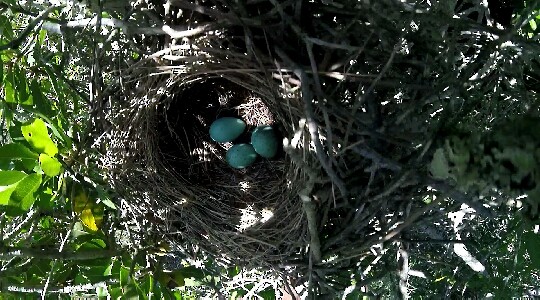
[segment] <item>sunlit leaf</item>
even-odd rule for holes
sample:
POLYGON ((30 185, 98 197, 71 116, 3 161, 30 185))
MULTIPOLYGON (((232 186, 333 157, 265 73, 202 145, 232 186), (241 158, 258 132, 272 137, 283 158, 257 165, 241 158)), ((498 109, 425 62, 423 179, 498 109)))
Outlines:
POLYGON ((61 172, 62 166, 60 162, 55 158, 48 155, 42 152, 39 156, 39 162, 41 167, 43 171, 47 176, 52 177, 59 175, 61 172))
POLYGON ((4 98, 5 102, 10 103, 16 103, 17 101, 15 97, 15 91, 13 85, 10 81, 6 80, 4 82, 4 93, 5 97, 4 98))
POLYGON ((45 123, 42 119, 35 119, 32 124, 21 126, 21 130, 24 137, 33 148, 38 151, 47 154, 52 157, 58 153, 58 149, 50 137, 45 123))
POLYGON ((98 229, 94 216, 91 209, 85 209, 81 212, 80 217, 80 218, 84 225, 93 231, 97 231, 98 229))
POLYGON ((532 30, 535 31, 537 29, 537 25, 535 20, 533 19, 532 18, 529 22, 529 24, 532 30))
POLYGON ((14 191, 17 187, 17 186, 22 180, 28 176, 28 175, 22 172, 16 171, 0 171, 0 205, 8 205, 11 196, 14 191))
POLYGON ((108 291, 107 288, 108 287, 99 286, 97 287, 96 288, 96 296, 100 298, 108 298, 106 297, 110 296, 108 291))
POLYGON ((36 199, 34 195, 40 185, 43 177, 39 174, 34 173, 29 175, 19 182, 19 183, 11 196, 10 204, 17 206, 23 210, 28 211, 35 201, 36 199))

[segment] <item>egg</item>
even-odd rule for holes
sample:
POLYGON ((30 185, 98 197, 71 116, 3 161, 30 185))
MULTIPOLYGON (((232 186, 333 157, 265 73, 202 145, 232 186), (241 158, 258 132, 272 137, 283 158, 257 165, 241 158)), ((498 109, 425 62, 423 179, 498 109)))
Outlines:
POLYGON ((231 117, 225 117, 215 120, 211 125, 209 131, 210 136, 212 140, 222 143, 227 142, 231 142, 240 136, 244 131, 246 127, 246 123, 240 119, 231 117))
POLYGON ((261 156, 266 158, 270 158, 274 157, 277 153, 278 148, 278 144, 276 135, 272 127, 267 125, 263 125, 265 126, 260 126, 256 127, 251 136, 251 143, 256 152, 261 156))
POLYGON ((248 144, 236 144, 229 149, 226 154, 226 160, 231 167, 239 169, 244 168, 250 165, 256 161, 257 155, 252 145, 248 144))

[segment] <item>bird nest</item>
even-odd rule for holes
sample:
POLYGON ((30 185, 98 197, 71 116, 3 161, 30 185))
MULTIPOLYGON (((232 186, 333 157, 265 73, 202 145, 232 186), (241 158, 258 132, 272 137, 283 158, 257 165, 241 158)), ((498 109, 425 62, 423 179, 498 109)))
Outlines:
MULTIPOLYGON (((203 52, 209 57, 195 64, 179 66, 161 57, 144 60, 133 66, 124 78, 125 85, 121 95, 126 101, 111 111, 108 118, 114 129, 110 129, 108 153, 102 161, 116 187, 143 211, 139 213, 166 221, 166 233, 197 245, 209 253, 241 263, 277 263, 306 244, 306 221, 298 194, 307 178, 304 171, 292 162, 282 148, 273 159, 260 158, 252 165, 243 169, 231 168, 225 160, 225 153, 232 143, 219 144, 210 138, 208 130, 211 123, 219 117, 238 117, 246 122, 249 130, 260 125, 272 125, 277 131, 279 140, 293 133, 301 115, 301 104, 299 97, 285 96, 275 81, 256 66, 248 66, 244 58, 228 54, 220 57, 220 53, 203 52)), ((245 132, 236 142, 249 142, 249 135, 245 132)), ((303 155, 302 148, 288 150, 303 155)), ((181 55, 182 49, 174 54, 181 55)))

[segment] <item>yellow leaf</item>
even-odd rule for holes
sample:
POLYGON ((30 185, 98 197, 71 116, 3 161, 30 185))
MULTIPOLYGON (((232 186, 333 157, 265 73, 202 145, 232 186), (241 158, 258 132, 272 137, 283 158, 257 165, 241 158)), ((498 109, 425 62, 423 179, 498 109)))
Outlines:
POLYGON ((97 231, 98 229, 98 225, 97 227, 96 221, 93 214, 91 209, 85 209, 81 212, 80 217, 80 218, 84 225, 93 231, 97 231))
POLYGON ((83 188, 79 185, 74 185, 73 188, 76 189, 75 195, 73 198, 73 211, 78 214, 81 221, 87 228, 93 231, 99 230, 103 220, 104 207, 103 204, 96 205, 95 199, 91 199, 83 188))

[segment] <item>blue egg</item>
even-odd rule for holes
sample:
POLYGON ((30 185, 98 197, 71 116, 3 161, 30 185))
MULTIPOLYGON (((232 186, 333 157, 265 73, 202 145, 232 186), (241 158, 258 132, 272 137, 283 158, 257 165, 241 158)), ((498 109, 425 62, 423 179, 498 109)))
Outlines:
POLYGON ((236 144, 229 149, 226 154, 226 159, 230 166, 237 169, 244 168, 250 165, 256 161, 257 155, 252 145, 248 144, 236 144))
POLYGON ((276 135, 272 127, 267 125, 263 125, 265 126, 260 126, 256 127, 251 136, 251 143, 257 153, 261 156, 266 158, 270 158, 274 157, 277 153, 278 148, 278 144, 276 135))
POLYGON ((240 119, 231 117, 224 117, 214 121, 211 125, 209 131, 210 136, 212 140, 222 143, 227 142, 231 142, 240 136, 244 131, 246 127, 246 123, 240 119))

